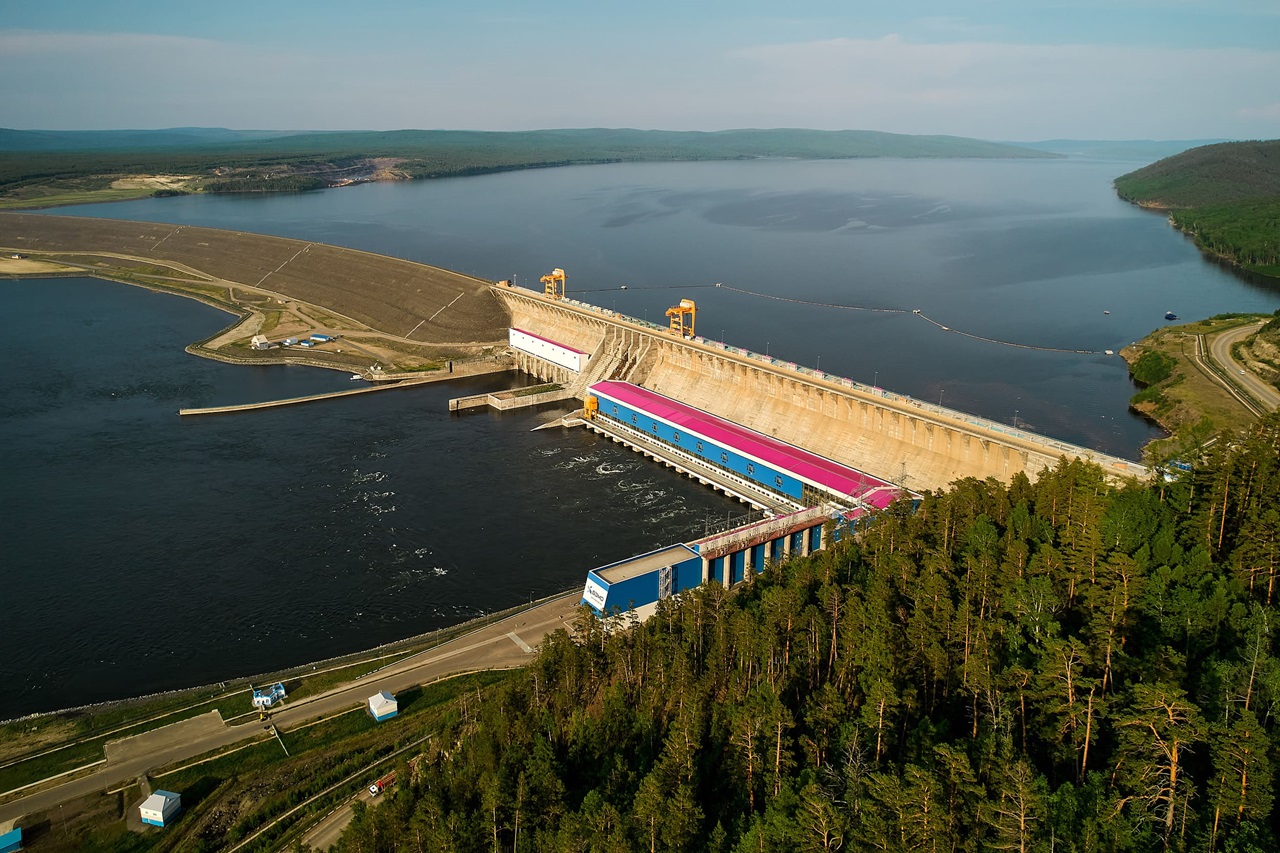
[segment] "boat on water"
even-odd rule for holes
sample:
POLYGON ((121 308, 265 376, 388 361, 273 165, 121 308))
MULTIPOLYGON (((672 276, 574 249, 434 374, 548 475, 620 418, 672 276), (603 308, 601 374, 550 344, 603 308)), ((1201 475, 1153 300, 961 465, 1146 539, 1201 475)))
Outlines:
POLYGON ((354 381, 356 380, 360 380, 364 378, 361 374, 357 373, 350 374, 350 380, 354 381))
POLYGON ((1176 320, 1180 318, 1175 313, 1171 311, 1167 311, 1164 316, 1166 320, 1176 320))

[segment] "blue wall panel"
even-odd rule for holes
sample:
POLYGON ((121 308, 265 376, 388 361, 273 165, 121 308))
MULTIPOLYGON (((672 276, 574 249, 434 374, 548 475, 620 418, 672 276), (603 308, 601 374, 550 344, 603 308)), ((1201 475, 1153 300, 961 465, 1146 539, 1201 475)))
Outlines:
POLYGON ((673 570, 673 595, 700 586, 702 578, 702 562, 701 557, 693 557, 676 565, 673 570))
POLYGON ((745 551, 738 551, 728 556, 731 568, 729 586, 744 581, 745 559, 745 551))
POLYGON ((615 607, 624 612, 633 607, 638 608, 656 601, 658 592, 657 575, 655 571, 609 585, 605 610, 606 614, 611 613, 615 607))
MULTIPOLYGON (((610 583, 596 576, 606 588, 605 615, 611 614, 615 609, 624 612, 633 607, 637 609, 656 602, 660 593, 660 569, 656 569, 621 581, 610 583)), ((675 595, 700 585, 702 578, 702 558, 694 553, 687 558, 670 566, 672 574, 671 595, 675 595)))

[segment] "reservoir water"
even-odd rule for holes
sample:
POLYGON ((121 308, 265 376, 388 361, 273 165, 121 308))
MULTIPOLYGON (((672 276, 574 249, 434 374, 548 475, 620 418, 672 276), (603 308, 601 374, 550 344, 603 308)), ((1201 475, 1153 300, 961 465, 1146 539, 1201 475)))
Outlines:
POLYGON ((0 342, 8 382, 0 422, 3 445, 4 654, 0 655, 0 718, 255 673, 378 645, 579 585, 587 569, 704 532, 708 524, 744 510, 734 503, 586 431, 530 430, 563 410, 450 416, 447 398, 511 385, 509 378, 462 381, 233 416, 179 419, 177 408, 285 397, 351 387, 346 373, 298 367, 241 367, 192 357, 182 347, 225 326, 229 316, 196 302, 88 278, 0 282, 4 316, 22 318, 0 342))
MULTIPOLYGON (((586 569, 695 533, 739 507, 641 458, 580 432, 529 430, 558 411, 449 417, 445 399, 483 389, 484 383, 457 383, 229 417, 181 422, 177 408, 282 397, 345 386, 345 374, 304 368, 227 366, 186 355, 181 347, 224 326, 227 316, 197 303, 115 284, 77 279, 0 283, 4 316, 24 318, 0 342, 9 380, 9 407, 0 413, 4 452, 6 653, 0 656, 0 717, 245 675, 371 646, 579 584, 586 569)), ((1158 430, 1126 410, 1133 388, 1119 357, 1010 348, 946 332, 908 312, 918 308, 952 330, 1043 347, 1115 351, 1161 324, 1168 309, 1190 319, 1227 311, 1274 311, 1280 291, 1207 262, 1161 218, 1118 201, 1109 180, 1141 164, 1091 161, 770 161, 563 168, 407 184, 378 184, 290 196, 155 199, 53 212, 213 226, 350 246, 529 285, 554 266, 567 269, 570 295, 656 322, 681 297, 698 300, 700 334, 947 405, 1132 458, 1158 430), (810 304, 907 308, 899 315, 810 304)))

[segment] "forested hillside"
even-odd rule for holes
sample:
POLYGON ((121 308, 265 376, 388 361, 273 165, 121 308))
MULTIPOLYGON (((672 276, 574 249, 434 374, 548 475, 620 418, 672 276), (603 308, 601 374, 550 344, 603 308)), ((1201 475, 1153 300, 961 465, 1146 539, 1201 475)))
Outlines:
POLYGON ((1191 235, 1202 250, 1264 275, 1280 277, 1280 140, 1225 143, 1192 149, 1117 178, 1114 184, 1121 198, 1145 206, 1171 210, 1170 219, 1176 227, 1191 235))
POLYGON ((1214 254, 1231 260, 1258 273, 1280 278, 1280 194, 1273 198, 1246 199, 1238 202, 1171 211, 1170 217, 1175 226, 1193 237, 1198 246, 1214 254))
POLYGON ((1280 612, 1280 416, 1272 416, 1246 438, 1217 441, 1194 471, 1176 482, 1111 489, 1096 466, 1064 462, 1035 482, 961 481, 946 493, 926 496, 917 513, 889 512, 858 542, 772 568, 738 592, 709 585, 632 631, 607 634, 589 615, 547 641, 534 664, 461 708, 457 720, 376 809, 359 809, 340 850, 771 851, 1267 851, 1277 849, 1274 806, 1280 675, 1276 636, 1280 612))

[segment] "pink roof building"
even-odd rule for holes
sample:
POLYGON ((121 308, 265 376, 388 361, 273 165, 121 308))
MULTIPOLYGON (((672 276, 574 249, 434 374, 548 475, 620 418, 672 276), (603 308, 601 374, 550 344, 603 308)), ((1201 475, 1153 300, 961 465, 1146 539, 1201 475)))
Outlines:
POLYGON ((877 509, 883 509, 902 494, 902 490, 883 480, 649 390, 629 383, 611 380, 593 384, 589 391, 603 398, 612 399, 688 433, 698 436, 760 463, 788 473, 809 484, 835 495, 854 497, 877 509))

